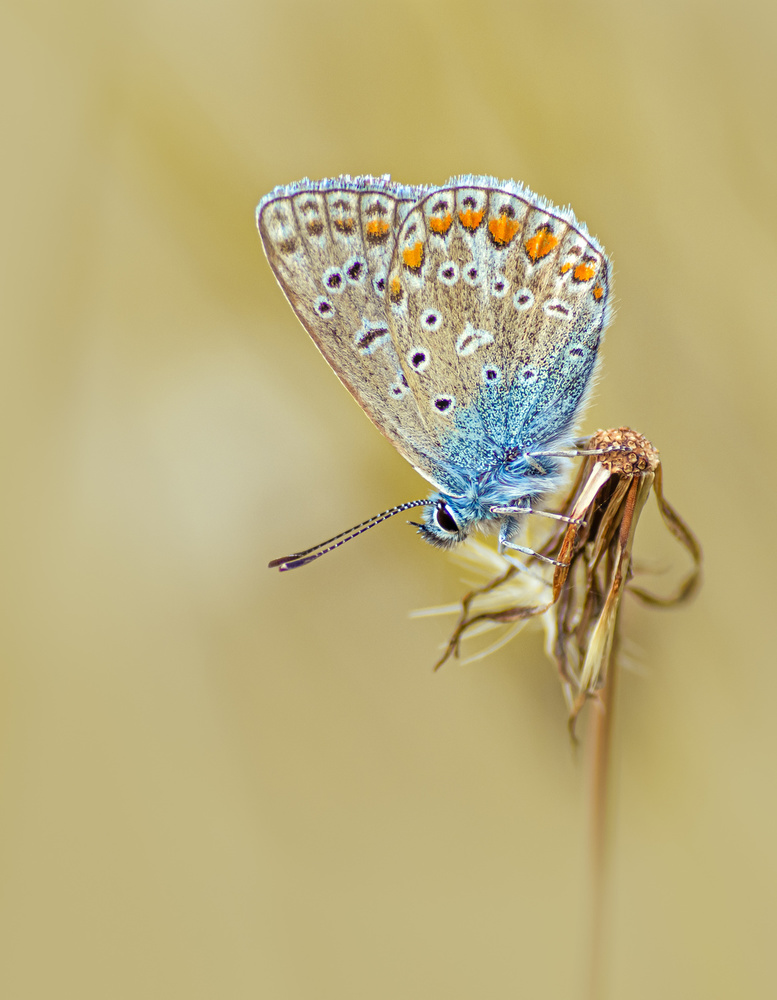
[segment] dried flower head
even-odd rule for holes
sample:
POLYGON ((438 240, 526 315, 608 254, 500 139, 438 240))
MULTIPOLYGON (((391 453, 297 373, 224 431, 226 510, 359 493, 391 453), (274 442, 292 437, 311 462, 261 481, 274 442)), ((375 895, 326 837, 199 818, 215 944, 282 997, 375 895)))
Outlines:
POLYGON ((539 617, 545 625, 548 649, 558 666, 572 725, 586 699, 596 695, 606 683, 617 644, 621 598, 626 589, 648 604, 669 607, 690 597, 700 580, 701 550, 693 534, 664 497, 659 453, 644 436, 626 427, 597 432, 580 451, 586 457, 573 486, 559 511, 561 527, 555 529, 524 567, 488 549, 487 560, 480 551, 484 546, 470 548, 468 557, 471 565, 481 564, 498 573, 485 584, 471 591, 461 602, 459 620, 438 666, 459 652, 462 639, 499 624, 512 623, 519 628, 528 620, 539 617), (637 522, 651 490, 655 493, 664 524, 689 552, 693 566, 674 594, 661 598, 631 584, 633 546, 637 522))

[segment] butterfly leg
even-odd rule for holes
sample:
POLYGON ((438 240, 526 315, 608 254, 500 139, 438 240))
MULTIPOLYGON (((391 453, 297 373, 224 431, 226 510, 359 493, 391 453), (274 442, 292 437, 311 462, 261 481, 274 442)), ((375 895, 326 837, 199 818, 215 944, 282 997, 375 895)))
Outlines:
POLYGON ((581 519, 575 519, 568 516, 524 506, 509 506, 505 507, 497 506, 491 506, 489 509, 490 513, 497 515, 526 514, 532 514, 549 518, 573 524, 582 524, 585 522, 581 519))
POLYGON ((519 545, 515 543, 506 540, 500 543, 500 550, 505 549, 519 552, 555 566, 567 566, 568 564, 538 552, 528 547, 519 545))
MULTIPOLYGON (((499 534, 498 545, 499 552, 503 553, 507 550, 519 552, 555 566, 562 565, 567 565, 552 558, 537 552, 529 547, 523 546, 511 541, 511 536, 518 530, 519 522, 513 517, 507 519, 502 523, 499 534)), ((521 512, 525 512, 525 507, 521 512)))

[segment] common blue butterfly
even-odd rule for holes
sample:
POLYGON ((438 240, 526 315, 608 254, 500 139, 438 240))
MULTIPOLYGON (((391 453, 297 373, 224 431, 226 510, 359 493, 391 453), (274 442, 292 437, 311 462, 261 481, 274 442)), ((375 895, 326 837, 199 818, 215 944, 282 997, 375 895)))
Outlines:
POLYGON ((343 384, 375 424, 435 490, 428 498, 399 505, 316 547, 271 562, 282 570, 304 565, 392 515, 414 507, 424 507, 419 532, 428 542, 447 548, 465 539, 474 526, 498 531, 500 547, 528 551, 514 541, 523 514, 560 483, 563 457, 592 383, 599 345, 609 318, 610 264, 602 248, 569 209, 559 209, 516 182, 470 175, 453 178, 442 186, 402 186, 385 177, 342 177, 278 187, 259 202, 256 220, 268 261, 294 311, 343 384))

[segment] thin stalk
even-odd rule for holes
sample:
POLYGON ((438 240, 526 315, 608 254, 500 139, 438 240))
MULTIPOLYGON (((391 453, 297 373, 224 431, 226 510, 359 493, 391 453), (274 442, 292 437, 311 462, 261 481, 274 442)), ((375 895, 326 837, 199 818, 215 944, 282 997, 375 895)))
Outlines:
POLYGON ((597 697, 591 699, 591 724, 589 751, 590 773, 590 934, 589 1000, 601 1000, 604 995, 604 974, 607 950, 606 905, 608 889, 609 829, 608 823, 611 779, 611 749, 617 682, 617 652, 618 638, 616 633, 609 654, 609 661, 606 665, 606 680, 597 697))

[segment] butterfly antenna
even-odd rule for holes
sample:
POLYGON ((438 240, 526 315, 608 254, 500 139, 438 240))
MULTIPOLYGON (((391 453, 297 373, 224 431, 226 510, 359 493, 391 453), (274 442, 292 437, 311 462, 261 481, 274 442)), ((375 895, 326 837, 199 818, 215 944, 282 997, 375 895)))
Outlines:
POLYGON ((394 507, 374 516, 344 532, 307 550, 275 559, 268 564, 269 568, 278 568, 281 572, 305 565, 335 549, 380 523, 396 515, 412 508, 429 505, 430 501, 425 499, 405 503, 394 507))

